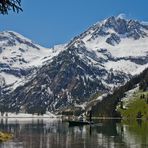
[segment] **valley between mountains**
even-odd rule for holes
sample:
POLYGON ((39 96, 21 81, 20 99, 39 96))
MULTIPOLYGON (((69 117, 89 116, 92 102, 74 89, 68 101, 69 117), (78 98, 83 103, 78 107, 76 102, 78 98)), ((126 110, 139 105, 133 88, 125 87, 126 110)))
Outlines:
MULTIPOLYGON (((122 116, 129 113, 124 113, 123 108, 128 109, 128 103, 132 100, 134 93, 130 93, 135 92, 139 97, 143 94, 145 94, 144 103, 148 108, 146 94, 148 82, 147 76, 148 60, 148 24, 135 20, 112 16, 89 27, 88 29, 65 44, 57 45, 50 49, 42 47, 21 35, 12 31, 4 31, 0 33, 0 112, 17 112, 38 113, 43 114, 47 111, 51 112, 55 114, 62 113, 68 114, 74 110, 80 113, 87 111, 92 107, 94 116, 122 116)), ((143 117, 148 117, 144 113, 143 117)))

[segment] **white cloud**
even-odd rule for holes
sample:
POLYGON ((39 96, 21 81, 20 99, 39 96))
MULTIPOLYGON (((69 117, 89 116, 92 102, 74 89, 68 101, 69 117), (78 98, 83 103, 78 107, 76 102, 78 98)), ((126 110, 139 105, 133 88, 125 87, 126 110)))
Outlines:
POLYGON ((120 14, 116 17, 123 19, 127 18, 126 17, 126 14, 122 13, 120 14))

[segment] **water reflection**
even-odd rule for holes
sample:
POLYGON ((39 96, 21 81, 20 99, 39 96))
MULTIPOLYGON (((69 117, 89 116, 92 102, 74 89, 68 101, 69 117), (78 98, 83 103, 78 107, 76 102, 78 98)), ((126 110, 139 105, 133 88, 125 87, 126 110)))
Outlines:
POLYGON ((118 129, 118 131, 122 136, 122 140, 126 143, 128 147, 144 148, 148 148, 148 122, 146 121, 138 120, 136 121, 125 121, 121 124, 123 125, 117 125, 118 129))
POLYGON ((0 121, 0 131, 5 131, 10 132, 14 134, 14 138, 10 141, 0 144, 0 148, 121 148, 144 148, 148 147, 148 125, 147 121, 139 123, 140 122, 131 122, 133 123, 125 122, 121 122, 113 120, 103 120, 95 121, 103 124, 96 124, 92 126, 68 127, 68 123, 57 120, 45 120, 41 119, 35 120, 17 120, 11 119, 7 120, 2 118, 0 121))

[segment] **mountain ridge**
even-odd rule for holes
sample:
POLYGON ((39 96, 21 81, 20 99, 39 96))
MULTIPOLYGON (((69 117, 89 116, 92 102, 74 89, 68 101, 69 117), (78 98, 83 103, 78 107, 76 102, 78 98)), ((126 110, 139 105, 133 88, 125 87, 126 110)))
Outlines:
POLYGON ((38 68, 33 77, 30 76, 29 81, 18 87, 8 95, 4 95, 1 100, 5 102, 10 110, 19 110, 23 106, 28 112, 32 112, 36 111, 35 108, 38 108, 51 111, 56 111, 75 104, 80 104, 89 101, 90 97, 96 93, 107 93, 113 91, 115 87, 118 87, 124 84, 129 80, 136 74, 138 74, 144 70, 148 65, 148 26, 144 25, 137 21, 133 20, 127 20, 117 17, 111 17, 99 23, 97 23, 81 34, 72 39, 71 41, 62 48, 58 54, 52 57, 39 68, 38 68))

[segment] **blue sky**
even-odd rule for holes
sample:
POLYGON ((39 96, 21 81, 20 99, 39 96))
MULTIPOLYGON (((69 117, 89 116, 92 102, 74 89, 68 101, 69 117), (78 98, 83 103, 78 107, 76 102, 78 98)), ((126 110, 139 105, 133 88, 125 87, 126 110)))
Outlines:
POLYGON ((148 21, 148 13, 147 15, 148 7, 148 0, 40 0, 22 0, 22 6, 24 11, 18 14, 12 13, 4 16, 0 15, 0 31, 8 30, 12 30, 17 32, 21 34, 46 47, 50 47, 56 44, 64 43, 68 41, 75 36, 84 31, 90 26, 98 21, 99 21, 113 15, 117 16, 118 14, 122 13, 126 14, 127 18, 131 18, 141 20, 148 21))

